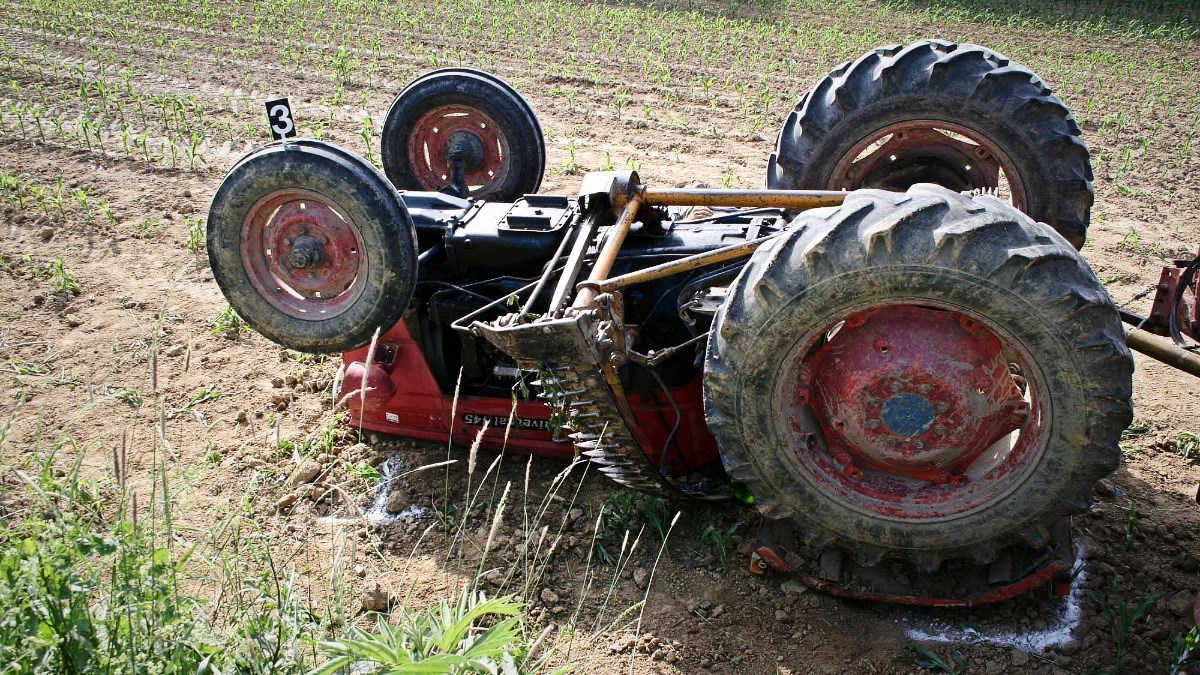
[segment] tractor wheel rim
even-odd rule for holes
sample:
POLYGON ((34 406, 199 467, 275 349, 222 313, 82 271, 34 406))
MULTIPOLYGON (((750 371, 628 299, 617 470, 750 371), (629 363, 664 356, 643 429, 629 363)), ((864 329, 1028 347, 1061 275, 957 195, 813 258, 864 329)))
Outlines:
POLYGON ((888 125, 866 135, 845 154, 831 172, 827 185, 830 189, 851 190, 866 188, 877 188, 903 192, 916 183, 936 183, 957 191, 978 191, 996 195, 1024 212, 1027 207, 1024 180, 1007 154, 985 135, 956 123, 936 120, 911 120, 888 125))
POLYGON ((318 321, 338 316, 348 310, 362 294, 366 279, 368 262, 359 226, 332 201, 313 191, 289 188, 275 191, 265 196, 252 206, 243 223, 241 238, 244 268, 255 290, 274 308, 296 319, 318 321))
POLYGON ((409 165, 414 168, 419 183, 429 190, 435 191, 454 183, 448 154, 454 141, 467 137, 471 149, 482 148, 482 158, 472 157, 464 162, 464 177, 471 197, 484 198, 498 191, 508 176, 510 165, 510 149, 507 136, 495 121, 477 108, 459 104, 438 107, 422 116, 416 123, 408 139, 409 165))
POLYGON ((796 346, 786 362, 794 365, 780 381, 780 399, 793 401, 775 423, 776 433, 786 435, 795 451, 795 466, 806 482, 825 496, 876 519, 934 522, 960 517, 1000 502, 1030 476, 1044 454, 1044 427, 1050 413, 1044 385, 1023 348, 989 323, 963 310, 924 302, 919 305, 895 303, 859 308, 796 346))

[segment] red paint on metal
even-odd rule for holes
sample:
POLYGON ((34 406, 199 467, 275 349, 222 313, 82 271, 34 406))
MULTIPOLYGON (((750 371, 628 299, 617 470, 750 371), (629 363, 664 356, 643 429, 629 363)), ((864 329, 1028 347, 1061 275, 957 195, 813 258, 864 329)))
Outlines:
POLYGON ((904 191, 914 182, 935 182, 956 190, 981 189, 995 192, 1000 186, 1000 172, 1004 171, 1014 206, 1026 211, 1025 187, 1007 155, 988 138, 960 125, 938 120, 911 120, 887 126, 869 134, 857 143, 845 154, 830 175, 828 188, 849 190, 871 187, 904 191))
MULTIPOLYGON (((350 395, 345 402, 351 413, 351 425, 373 431, 420 439, 446 442, 448 438, 455 444, 467 446, 474 441, 484 419, 492 420, 480 444, 487 449, 532 453, 536 455, 569 459, 575 456, 574 448, 562 433, 557 439, 549 426, 550 408, 538 401, 518 401, 514 423, 506 446, 504 442, 505 423, 513 407, 512 398, 460 396, 453 425, 450 420, 454 394, 441 389, 426 363, 424 354, 402 320, 379 339, 376 353, 390 353, 390 360, 376 365, 386 370, 395 393, 385 398, 368 397, 365 407, 359 397, 350 395)), ((671 389, 682 418, 666 460, 677 474, 717 459, 717 447, 704 418, 701 383, 699 377, 685 386, 671 389)), ((660 392, 648 396, 631 395, 630 402, 638 422, 635 433, 653 461, 658 462, 675 421, 674 414, 660 392)), ((356 372, 354 364, 366 362, 367 351, 366 347, 342 355, 348 373, 356 372)), ((343 379, 342 396, 350 393, 352 383, 343 379)))
MULTIPOLYGON (((1162 268, 1154 297, 1150 314, 1140 328, 1159 335, 1169 336, 1169 321, 1171 302, 1181 283, 1183 270, 1191 261, 1187 260, 1176 260, 1174 266, 1162 268)), ((1195 288, 1190 285, 1182 293, 1177 311, 1177 322, 1181 333, 1195 340, 1200 340, 1200 293, 1195 293, 1195 288)))
POLYGON ((794 568, 787 564, 775 549, 770 546, 760 546, 753 551, 775 571, 786 574, 795 572, 794 568))
POLYGON ((361 292, 366 277, 367 261, 357 225, 321 194, 307 190, 284 189, 269 194, 252 206, 243 224, 241 236, 243 264, 252 284, 261 297, 277 309, 294 318, 313 320, 322 320, 338 315, 350 307, 361 292), (319 256, 299 265, 294 250, 300 241, 319 250, 319 256))
POLYGON ((998 335, 975 319, 954 311, 894 304, 850 315, 824 345, 801 357, 805 376, 797 379, 792 425, 798 424, 806 403, 815 414, 828 449, 809 451, 799 444, 798 460, 822 488, 858 506, 891 517, 914 520, 939 518, 969 511, 999 497, 1008 488, 1004 477, 1036 463, 1039 409, 1030 406, 1010 373, 1009 361, 1021 359, 1005 351, 998 335), (1017 428, 1023 430, 1009 448, 1003 442, 1017 428), (901 409, 898 413, 889 418, 889 408, 901 409))
POLYGON ((873 592, 840 585, 836 582, 810 575, 801 575, 801 580, 808 586, 835 596, 915 606, 954 608, 974 607, 1003 601, 1019 596, 1045 584, 1051 583, 1056 577, 1070 572, 1070 566, 1061 562, 1053 562, 1029 575, 1012 583, 973 596, 960 598, 948 598, 873 592))
POLYGON ((466 164, 463 168, 470 196, 479 197, 490 195, 504 181, 508 174, 510 152, 507 137, 497 123, 481 111, 469 106, 454 104, 439 107, 427 113, 418 120, 408 138, 409 163, 414 169, 420 182, 427 190, 436 191, 452 183, 451 167, 447 155, 449 139, 456 133, 465 133, 474 136, 483 148, 483 160, 475 165, 466 164))

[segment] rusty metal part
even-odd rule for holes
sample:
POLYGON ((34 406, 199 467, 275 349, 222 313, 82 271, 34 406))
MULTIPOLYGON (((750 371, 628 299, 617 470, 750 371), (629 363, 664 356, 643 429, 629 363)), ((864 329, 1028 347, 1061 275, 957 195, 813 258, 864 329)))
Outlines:
POLYGON ((492 324, 474 323, 471 328, 517 361, 521 368, 540 373, 536 385, 552 411, 551 420, 571 430, 570 438, 580 453, 600 466, 600 471, 618 483, 642 491, 696 500, 723 500, 728 498, 727 485, 681 486, 663 476, 644 451, 635 420, 612 364, 597 353, 595 346, 600 338, 600 325, 590 311, 577 313, 569 317, 527 324, 499 327, 492 324))
POLYGON ((415 124, 408 138, 407 151, 409 164, 416 173, 420 184, 432 192, 460 182, 467 192, 459 197, 487 195, 504 183, 511 166, 509 142, 504 130, 489 116, 471 105, 452 104, 436 108, 423 115, 415 124))
POLYGON ((916 183, 936 183, 957 191, 979 190, 995 194, 1000 186, 1001 170, 1007 180, 1012 204, 1022 211, 1027 210, 1023 183, 1013 163, 1003 151, 986 136, 964 126, 939 120, 908 120, 886 126, 867 135, 846 152, 831 174, 828 186, 849 190, 864 188, 877 188, 903 192, 916 183))
POLYGON ((655 188, 643 187, 639 193, 644 204, 660 206, 752 207, 767 207, 798 210, 841 205, 847 193, 838 191, 800 190, 740 190, 693 188, 655 188))
POLYGON ((592 208, 580 226, 566 263, 559 277, 556 287, 549 304, 547 314, 556 318, 560 317, 569 299, 569 295, 574 287, 574 282, 583 266, 585 256, 595 234, 606 214, 600 208, 592 208))
POLYGON ((1126 332, 1127 344, 1130 348, 1168 365, 1200 378, 1200 355, 1183 349, 1146 331, 1133 326, 1126 326, 1126 332))
POLYGON ((826 548, 818 554, 803 550, 797 543, 792 523, 787 520, 764 520, 760 526, 750 561, 750 572, 761 575, 772 572, 792 577, 812 588, 832 595, 918 606, 953 607, 971 607, 1000 602, 1042 586, 1049 586, 1056 595, 1068 595, 1070 590, 1070 573, 1075 559, 1068 518, 1056 522, 1047 544, 1037 550, 1018 545, 1006 548, 990 564, 976 564, 959 561, 953 566, 945 566, 933 573, 889 565, 863 566, 836 548, 826 548))
POLYGON ((577 285, 579 289, 589 288, 598 293, 603 293, 693 270, 710 265, 748 256, 764 243, 779 235, 775 235, 737 244, 671 261, 600 281, 587 280, 577 285))
POLYGON ((555 252, 544 268, 543 272, 516 320, 523 321, 532 310, 534 304, 553 274, 567 247, 580 229, 581 223, 578 218, 572 218, 555 252))
MULTIPOLYGON (((796 457, 820 489, 865 511, 898 520, 935 521, 967 514, 997 501, 1039 464, 1040 452, 1041 388, 1033 381, 1028 401, 1010 370, 1010 360, 1023 361, 1018 353, 1005 354, 1005 343, 996 333, 973 318, 947 308, 882 305, 846 316, 823 345, 800 354, 789 389, 794 392, 792 404, 780 410, 790 416, 790 426, 808 437, 807 446, 796 457)), ((1022 362, 1021 371, 1032 370, 1022 362)))
POLYGON ((242 226, 243 264, 255 289, 269 304, 293 318, 316 321, 328 319, 347 311, 361 294, 365 283, 368 259, 363 249, 363 240, 357 224, 325 197, 309 190, 289 188, 272 192, 251 207, 242 226))
MULTIPOLYGON (((588 281, 597 282, 605 280, 608 276, 627 235, 636 217, 642 202, 641 196, 635 193, 628 201, 617 220, 609 230, 603 246, 589 274, 588 281)), ((598 293, 585 287, 578 292, 572 306, 577 309, 586 309, 592 305, 598 293)))
POLYGON ((1154 287, 1155 293, 1150 314, 1133 324, 1138 327, 1153 334, 1172 337, 1178 345, 1179 341, 1172 333, 1172 318, 1179 332, 1190 337, 1194 340, 1200 340, 1200 293, 1196 293, 1195 278, 1185 278, 1187 271, 1198 262, 1199 258, 1191 260, 1176 260, 1174 266, 1163 267, 1158 282, 1154 287))

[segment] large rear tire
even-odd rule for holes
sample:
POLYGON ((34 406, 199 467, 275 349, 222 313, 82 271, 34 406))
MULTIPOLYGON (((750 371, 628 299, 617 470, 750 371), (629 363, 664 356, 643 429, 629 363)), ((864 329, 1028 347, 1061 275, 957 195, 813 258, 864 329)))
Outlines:
POLYGON ((845 189, 876 188, 901 191, 916 183, 933 182, 958 191, 975 189, 1000 193, 1032 218, 1052 226, 1078 249, 1084 244, 1094 195, 1090 157, 1079 127, 1066 106, 1033 72, 993 51, 977 46, 927 40, 901 46, 882 47, 833 70, 801 98, 785 122, 769 164, 767 186, 776 189, 845 189))
POLYGON ((706 413, 730 477, 746 485, 767 517, 792 519, 809 547, 839 546, 868 566, 886 557, 908 560, 929 571, 950 557, 989 562, 1001 547, 1015 543, 1044 546, 1049 525, 1059 517, 1089 508, 1093 483, 1117 467, 1120 436, 1131 420, 1132 361, 1115 307, 1089 266, 1063 238, 995 197, 963 195, 934 185, 917 185, 904 194, 872 190, 852 192, 841 207, 806 211, 792 223, 792 233, 759 249, 738 277, 715 321, 704 374, 706 413))

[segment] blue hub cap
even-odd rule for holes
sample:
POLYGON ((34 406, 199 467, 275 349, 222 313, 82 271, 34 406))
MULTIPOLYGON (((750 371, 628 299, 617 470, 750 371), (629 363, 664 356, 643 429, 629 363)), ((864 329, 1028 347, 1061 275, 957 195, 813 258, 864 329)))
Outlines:
POLYGON ((926 399, 919 395, 911 393, 902 393, 890 397, 884 404, 881 417, 884 424, 892 432, 903 437, 910 438, 924 433, 930 429, 936 415, 933 405, 926 399))

